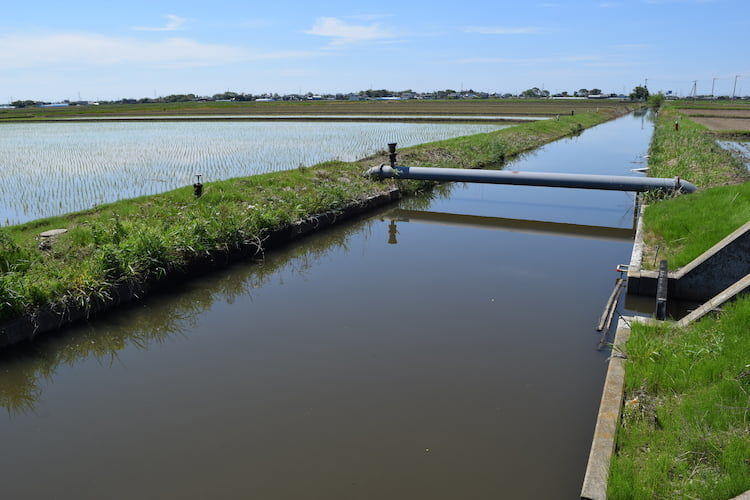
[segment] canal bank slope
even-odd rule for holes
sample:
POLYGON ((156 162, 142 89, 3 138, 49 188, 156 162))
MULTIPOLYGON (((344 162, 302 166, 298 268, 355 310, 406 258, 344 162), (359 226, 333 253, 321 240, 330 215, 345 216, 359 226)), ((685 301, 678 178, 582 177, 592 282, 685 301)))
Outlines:
MULTIPOLYGON (((683 498, 728 499, 750 489, 750 427, 747 420, 750 407, 750 372, 747 364, 750 357, 750 297, 741 297, 716 317, 707 317, 685 328, 678 328, 671 324, 631 324, 632 331, 625 348, 625 400, 609 477, 608 497, 615 499, 638 498, 683 498)), ((671 270, 683 266, 750 219, 750 184, 744 165, 715 143, 714 136, 704 127, 693 122, 674 108, 668 106, 660 111, 650 151, 649 167, 651 176, 679 176, 703 187, 699 193, 667 200, 651 199, 643 216, 645 235, 644 265, 653 267, 661 259, 668 259, 671 270)))
MULTIPOLYGON (((2 229, 0 236, 0 346, 12 344, 140 297, 157 287, 290 241, 315 229, 429 188, 431 183, 404 181, 375 182, 363 177, 364 168, 386 161, 382 154, 355 162, 330 162, 299 169, 205 184, 203 197, 196 199, 190 186, 158 195, 120 201, 89 210, 2 229), (40 237, 41 233, 56 229, 67 230, 50 237, 40 237)), ((529 123, 503 130, 412 147, 401 151, 401 162, 411 165, 480 168, 500 164, 513 156, 624 114, 628 109, 622 108, 529 123)))

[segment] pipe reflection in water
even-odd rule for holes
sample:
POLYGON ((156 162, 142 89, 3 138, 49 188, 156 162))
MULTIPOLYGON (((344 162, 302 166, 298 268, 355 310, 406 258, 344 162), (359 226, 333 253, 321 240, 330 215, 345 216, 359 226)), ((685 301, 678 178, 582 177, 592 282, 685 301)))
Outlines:
POLYGON ((482 216, 425 211, 395 209, 387 214, 386 218, 390 220, 389 231, 389 243, 396 243, 395 238, 397 231, 395 222, 413 222, 453 226, 470 227, 508 231, 514 231, 531 234, 538 234, 564 236, 619 241, 632 241, 635 232, 633 229, 596 226, 529 220, 482 216))

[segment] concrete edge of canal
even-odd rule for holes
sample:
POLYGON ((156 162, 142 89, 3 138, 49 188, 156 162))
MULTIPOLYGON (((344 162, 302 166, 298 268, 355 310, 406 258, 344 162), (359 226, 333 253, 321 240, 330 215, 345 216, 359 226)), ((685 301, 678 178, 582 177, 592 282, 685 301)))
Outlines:
POLYGON ((397 187, 387 192, 352 202, 343 208, 316 215, 270 232, 263 241, 262 247, 254 243, 248 243, 239 248, 227 251, 218 250, 194 260, 182 268, 171 272, 162 279, 141 284, 126 282, 116 285, 107 299, 99 299, 87 307, 81 306, 70 307, 63 310, 48 308, 38 311, 33 315, 25 315, 0 323, 0 349, 26 341, 33 340, 35 336, 55 330, 76 322, 89 319, 122 305, 142 299, 150 293, 164 287, 173 285, 253 256, 264 250, 276 248, 293 241, 314 231, 336 224, 399 200, 403 196, 397 187))
POLYGON ((581 493, 581 499, 590 500, 605 500, 607 496, 608 477, 611 458, 615 448, 615 440, 621 412, 624 386, 625 368, 625 357, 622 352, 622 348, 629 338, 630 328, 626 321, 619 319, 607 371, 595 429, 581 493))

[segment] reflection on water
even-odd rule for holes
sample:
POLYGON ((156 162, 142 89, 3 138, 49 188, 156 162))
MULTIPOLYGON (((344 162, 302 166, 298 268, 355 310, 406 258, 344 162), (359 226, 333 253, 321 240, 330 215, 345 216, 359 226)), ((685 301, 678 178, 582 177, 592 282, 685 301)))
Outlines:
MULTIPOLYGON (((389 225, 389 244, 392 238, 398 233, 395 221, 408 222, 418 222, 430 224, 470 227, 475 227, 485 229, 496 229, 506 231, 516 231, 533 234, 567 235, 581 238, 608 239, 616 241, 632 241, 635 231, 631 228, 615 228, 574 224, 480 216, 426 211, 395 209, 385 216, 391 221, 389 225)), ((395 239, 392 243, 396 243, 395 239)))
MULTIPOLYGON (((324 231, 268 254, 258 263, 247 262, 191 281, 172 291, 5 353, 0 361, 0 402, 8 411, 0 423, 4 497, 144 498, 405 498, 562 498, 575 496, 580 488, 605 372, 607 353, 597 351, 596 322, 616 277, 615 265, 629 261, 633 198, 624 193, 528 187, 456 184, 324 231)), ((549 145, 512 163, 518 170, 624 174, 647 149, 650 134, 637 117, 629 116, 549 145)))
MULTIPOLYGON (((40 380, 51 380, 59 366, 72 366, 80 359, 93 358, 103 365, 118 363, 118 352, 126 348, 147 349, 155 343, 163 343, 171 337, 178 337, 194 326, 197 318, 218 300, 233 304, 239 297, 252 298, 253 290, 260 288, 280 273, 302 277, 323 257, 334 248, 347 249, 347 240, 353 234, 369 236, 373 220, 360 219, 339 227, 334 231, 323 231, 314 238, 306 240, 304 245, 291 245, 251 264, 235 265, 228 270, 200 278, 200 286, 192 287, 189 293, 181 293, 175 289, 150 298, 147 305, 124 306, 124 311, 117 311, 109 318, 67 328, 55 334, 42 336, 31 343, 0 351, 0 405, 12 414, 32 410, 35 402, 41 394, 40 380)), ((436 193, 423 197, 428 201, 436 193)))

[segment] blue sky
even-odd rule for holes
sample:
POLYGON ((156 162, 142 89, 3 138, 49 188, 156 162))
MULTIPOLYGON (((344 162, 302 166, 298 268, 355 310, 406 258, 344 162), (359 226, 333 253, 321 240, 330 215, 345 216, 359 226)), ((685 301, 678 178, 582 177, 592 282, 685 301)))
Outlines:
POLYGON ((0 25, 0 103, 12 99, 85 99, 110 99, 186 93, 208 95, 227 90, 246 92, 348 92, 369 88, 412 89, 422 91, 448 88, 516 92, 538 85, 553 92, 595 87, 614 92, 628 91, 648 78, 649 89, 688 93, 696 79, 699 93, 709 93, 715 76, 717 94, 731 94, 735 75, 741 74, 737 90, 750 95, 750 0, 725 0, 477 1, 466 3, 383 1, 366 5, 349 1, 307 2, 296 1, 248 2, 217 0, 210 2, 156 2, 136 0, 109 5, 97 2, 39 0, 6 4, 0 25))

